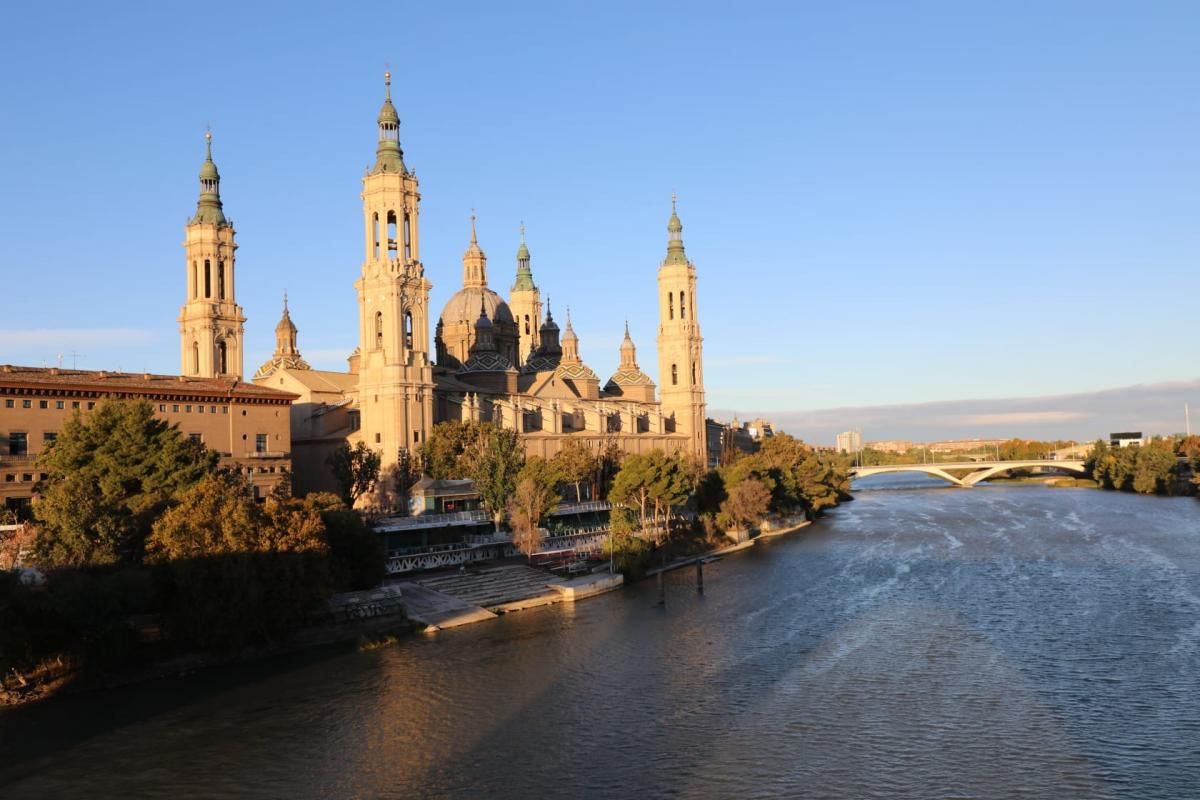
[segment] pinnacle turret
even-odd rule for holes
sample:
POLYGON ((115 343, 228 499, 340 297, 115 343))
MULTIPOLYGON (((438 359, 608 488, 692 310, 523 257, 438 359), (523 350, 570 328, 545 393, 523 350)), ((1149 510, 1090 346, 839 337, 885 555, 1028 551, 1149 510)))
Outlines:
POLYGON ((210 224, 223 225, 227 224, 219 192, 220 177, 219 172, 212 158, 212 136, 211 131, 206 131, 205 135, 206 145, 206 159, 202 165, 199 174, 200 190, 196 213, 194 217, 190 220, 191 224, 210 224))
POLYGON ((525 240, 525 229, 523 223, 520 228, 520 243, 517 253, 517 268, 516 277, 512 288, 512 292, 525 291, 536 291, 537 288, 533 281, 531 266, 531 256, 525 240))
POLYGON ((399 139, 399 117, 390 95, 391 75, 390 71, 385 73, 385 98, 377 119, 379 138, 377 149, 377 159, 371 174, 386 173, 399 173, 403 174, 407 172, 399 139))
POLYGON ((672 197, 672 212, 667 225, 668 235, 668 243, 667 254, 664 264, 687 264, 688 262, 685 252, 682 237, 682 224, 676 210, 677 197, 673 192, 672 197))

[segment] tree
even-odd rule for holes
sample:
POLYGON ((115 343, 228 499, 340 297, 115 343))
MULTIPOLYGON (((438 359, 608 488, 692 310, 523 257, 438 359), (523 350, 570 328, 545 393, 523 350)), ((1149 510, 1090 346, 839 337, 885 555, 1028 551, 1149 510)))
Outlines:
POLYGON ((642 536, 654 530, 656 537, 667 528, 677 509, 686 503, 695 485, 695 471, 680 456, 668 456, 659 449, 646 454, 627 457, 613 481, 608 498, 616 505, 634 510, 642 536))
POLYGON ((517 477, 524 463, 524 455, 516 431, 498 427, 491 423, 483 423, 478 427, 475 439, 464 452, 461 459, 467 477, 473 480, 483 505, 491 515, 497 532, 504 517, 509 497, 515 492, 517 477))
POLYGON ((40 485, 32 506, 38 529, 36 560, 45 567, 117 564, 136 565, 143 561, 145 543, 155 522, 182 494, 216 471, 218 456, 154 415, 153 407, 147 401, 108 399, 85 416, 77 411, 66 421, 55 443, 40 456, 38 466, 48 476, 40 485))
POLYGON ((449 421, 436 424, 420 450, 425 473, 436 480, 457 479, 466 477, 467 471, 461 457, 478 437, 482 423, 469 421, 463 422, 449 421))
POLYGON ((722 522, 734 528, 751 528, 760 524, 768 511, 772 495, 764 483, 754 478, 749 478, 736 484, 729 489, 727 498, 721 505, 722 522))
POLYGON ((353 448, 343 442, 328 457, 327 462, 347 504, 353 507, 357 500, 372 489, 379 477, 381 462, 381 455, 370 448, 360 440, 353 448))
POLYGON ((540 529, 541 520, 557 507, 559 498, 557 489, 562 477, 558 464, 535 456, 528 459, 521 469, 516 482, 515 490, 508 502, 508 513, 512 525, 514 542, 520 551, 530 556, 540 548, 542 541, 540 529))
POLYGON ((592 451, 577 440, 568 439, 561 450, 554 457, 553 461, 557 464, 562 480, 574 486, 576 503, 581 502, 581 486, 582 482, 594 476, 599 468, 598 459, 592 451))
POLYGON ((324 525, 324 537, 329 551, 330 569, 334 590, 339 592, 366 589, 379 585, 386 576, 386 551, 381 536, 366 525, 359 514, 345 505, 341 498, 331 493, 313 493, 303 499, 304 506, 318 513, 324 525))
POLYGON ((323 522, 317 510, 296 500, 269 500, 263 509, 254 503, 249 483, 234 473, 219 473, 206 478, 181 497, 179 504, 159 518, 147 543, 147 562, 159 566, 167 577, 166 624, 177 647, 225 651, 284 636, 303 623, 331 589, 323 522))
POLYGON ((1128 449, 1136 449, 1135 463, 1131 487, 1135 492, 1147 494, 1170 494, 1174 492, 1175 472, 1177 462, 1173 445, 1165 439, 1156 438, 1143 446, 1128 449))

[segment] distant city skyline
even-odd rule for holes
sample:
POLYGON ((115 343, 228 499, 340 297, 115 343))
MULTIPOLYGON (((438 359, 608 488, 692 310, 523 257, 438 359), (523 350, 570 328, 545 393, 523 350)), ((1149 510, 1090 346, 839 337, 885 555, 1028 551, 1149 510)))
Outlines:
POLYGON ((678 190, 705 321, 705 367, 710 409, 773 418, 781 427, 831 443, 837 431, 861 426, 865 440, 1066 431, 1166 426, 1165 408, 1124 410, 1148 423, 1118 423, 1120 408, 1086 417, 1040 417, 957 424, 954 418, 1026 411, 954 411, 958 408, 1008 408, 1012 397, 1048 398, 1117 388, 1174 381, 1200 407, 1190 316, 1170 301, 1196 294, 1200 239, 1200 111, 1192 101, 1200 60, 1193 41, 1200 9, 1188 3, 967 7, 955 3, 776 6, 613 4, 585 9, 550 5, 400 9, 393 32, 372 43, 360 15, 300 2, 288 12, 213 1, 203 7, 24 7, 0 57, 10 79, 0 89, 8 123, 0 160, 7 186, 0 198, 0 267, 16 286, 0 326, 0 362, 157 372, 179 371, 177 314, 184 299, 182 225, 193 209, 205 127, 211 124, 228 214, 239 227, 239 301, 246 309, 246 363, 269 358, 285 289, 304 357, 316 367, 341 369, 354 346, 361 215, 357 175, 372 158, 382 70, 391 62, 405 156, 423 181, 423 245, 436 309, 457 289, 472 207, 498 286, 511 274, 522 220, 542 289, 550 298, 589 295, 574 318, 585 360, 603 376, 615 369, 626 317, 637 342, 654 342, 655 294, 628 291, 655 274, 672 190, 678 190), (895 409, 957 400, 939 409, 946 419, 919 423, 895 409), (876 408, 826 426, 823 410, 876 408))
MULTIPOLYGON (((881 440, 909 440, 915 443, 968 438, 991 439, 1027 438, 1040 440, 1073 439, 1082 442, 1108 438, 1110 432, 1139 430, 1149 436, 1182 433, 1186 430, 1185 403, 1190 403, 1193 416, 1200 407, 1200 380, 1127 386, 1109 390, 1039 397, 1015 397, 991 399, 966 399, 919 403, 776 412, 770 417, 776 428, 816 444, 835 446, 837 434, 848 429, 860 430, 864 443, 881 440)), ((712 415, 727 419, 732 415, 728 409, 716 408, 712 415)), ((1200 424, 1193 420, 1192 433, 1200 433, 1200 424)))

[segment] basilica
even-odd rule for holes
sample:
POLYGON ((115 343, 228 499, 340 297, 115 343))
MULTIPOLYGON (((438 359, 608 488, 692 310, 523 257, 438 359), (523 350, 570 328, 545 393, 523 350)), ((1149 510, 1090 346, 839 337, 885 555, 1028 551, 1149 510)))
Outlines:
MULTIPOLYGON (((313 370, 300 354, 297 332, 285 300, 272 357, 253 374, 253 383, 298 396, 291 409, 291 448, 294 488, 299 492, 331 488, 327 457, 339 444, 363 442, 380 453, 384 468, 413 462, 436 423, 453 420, 488 421, 518 431, 528 454, 551 457, 571 438, 597 450, 614 444, 628 454, 657 449, 707 459, 702 347, 696 299, 696 269, 685 253, 681 223, 672 201, 666 252, 657 270, 659 317, 657 344, 659 386, 641 367, 627 325, 616 372, 604 382, 586 363, 568 312, 561 329, 535 281, 531 256, 523 231, 507 300, 489 285, 488 259, 473 229, 462 260, 462 285, 433 320, 429 301, 432 282, 421 259, 420 198, 417 176, 406 166, 388 74, 378 124, 377 158, 363 179, 363 262, 355 287, 358 306, 359 346, 349 355, 346 371, 313 370)), ((235 230, 224 214, 209 136, 207 157, 201 168, 199 204, 185 231, 187 300, 179 315, 182 375, 243 379, 244 315, 235 298, 235 230)))

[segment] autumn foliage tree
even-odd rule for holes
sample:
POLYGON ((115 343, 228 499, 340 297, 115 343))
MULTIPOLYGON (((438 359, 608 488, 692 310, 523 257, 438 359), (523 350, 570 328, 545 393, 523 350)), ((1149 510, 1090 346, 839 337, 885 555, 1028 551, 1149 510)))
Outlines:
POLYGON ((723 527, 738 529, 749 529, 760 524, 769 510, 771 499, 771 493, 763 482, 754 478, 746 478, 728 489, 728 496, 720 507, 720 523, 723 527))
POLYGON ((513 541, 521 552, 530 556, 540 548, 542 541, 540 528, 542 520, 554 511, 559 501, 558 486, 562 478, 558 465, 553 461, 548 461, 536 456, 528 459, 518 474, 515 489, 508 502, 508 514, 513 533, 513 541))

